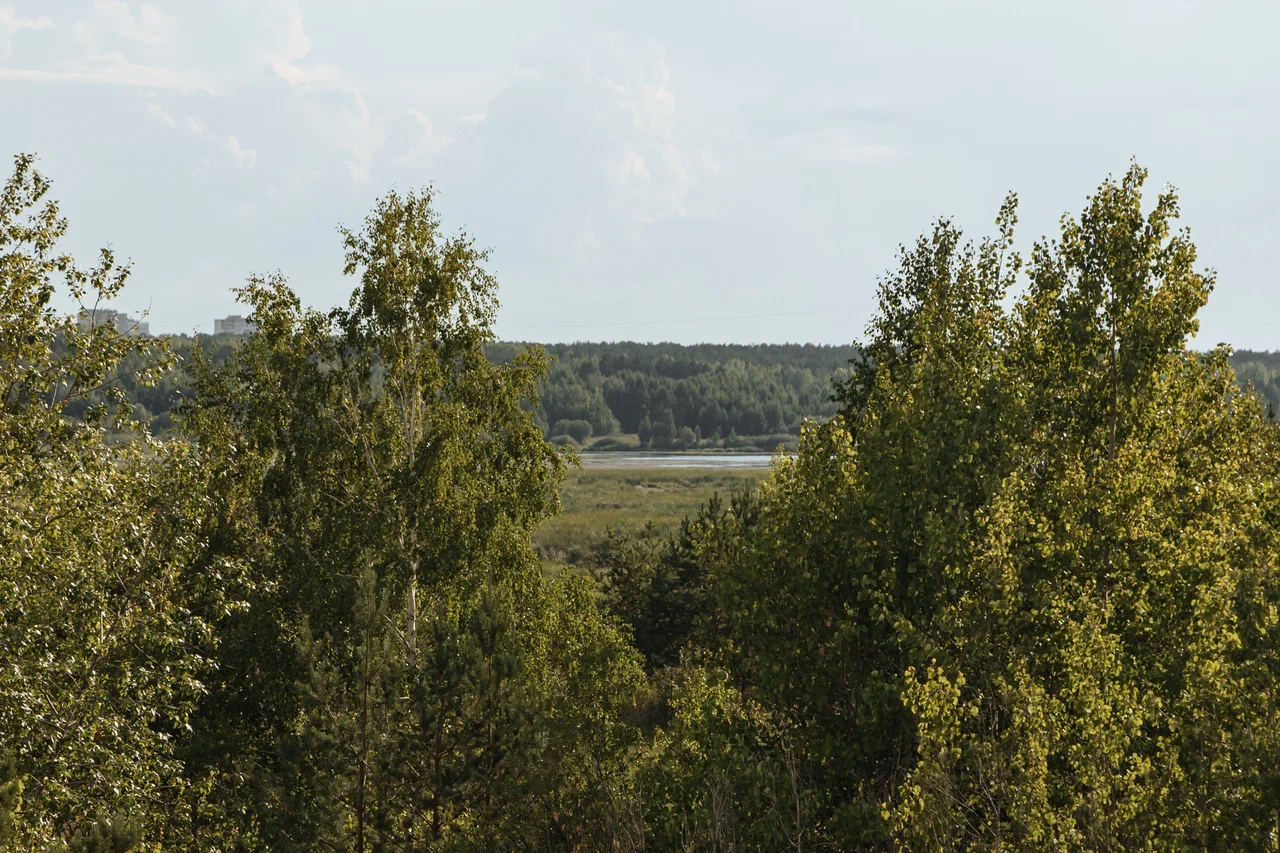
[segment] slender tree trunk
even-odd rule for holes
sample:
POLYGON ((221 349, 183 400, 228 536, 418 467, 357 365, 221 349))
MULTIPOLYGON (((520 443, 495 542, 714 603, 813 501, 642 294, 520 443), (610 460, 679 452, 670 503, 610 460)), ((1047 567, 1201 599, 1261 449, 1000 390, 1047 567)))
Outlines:
POLYGON ((435 727, 433 763, 434 787, 432 799, 432 839, 438 841, 440 837, 440 800, 442 783, 441 768, 443 706, 441 707, 437 716, 435 727))
POLYGON ((410 577, 407 598, 407 609, 406 642, 409 668, 412 673, 416 670, 416 566, 414 566, 410 577))
POLYGON ((371 654, 371 627, 367 625, 366 630, 362 683, 361 732, 361 743, 358 764, 358 780, 356 810, 357 826, 357 852, 363 853, 365 846, 365 799, 368 747, 369 662, 371 654))

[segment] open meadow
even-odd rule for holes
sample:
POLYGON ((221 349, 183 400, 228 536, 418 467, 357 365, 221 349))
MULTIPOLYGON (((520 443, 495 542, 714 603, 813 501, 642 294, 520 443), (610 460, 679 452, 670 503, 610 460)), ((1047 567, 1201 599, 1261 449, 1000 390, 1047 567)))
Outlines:
POLYGON ((562 512, 544 522, 534 535, 535 548, 545 563, 576 565, 585 559, 593 544, 601 540, 609 529, 640 532, 650 523, 654 532, 661 535, 677 532, 681 522, 717 493, 724 497, 756 483, 769 474, 767 469, 746 470, 629 468, 572 470, 560 490, 562 512))

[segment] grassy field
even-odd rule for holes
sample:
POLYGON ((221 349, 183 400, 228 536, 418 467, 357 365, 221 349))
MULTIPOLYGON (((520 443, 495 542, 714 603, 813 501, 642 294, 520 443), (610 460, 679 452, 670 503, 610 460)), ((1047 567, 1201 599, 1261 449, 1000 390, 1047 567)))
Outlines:
POLYGON ((571 471, 561 489, 562 513, 544 523, 534 537, 534 544, 544 561, 554 564, 571 565, 581 562, 593 543, 604 537, 607 528, 640 531, 650 520, 660 533, 676 532, 683 518, 692 514, 716 492, 726 499, 732 493, 758 481, 768 474, 765 470, 676 469, 599 469, 571 471))

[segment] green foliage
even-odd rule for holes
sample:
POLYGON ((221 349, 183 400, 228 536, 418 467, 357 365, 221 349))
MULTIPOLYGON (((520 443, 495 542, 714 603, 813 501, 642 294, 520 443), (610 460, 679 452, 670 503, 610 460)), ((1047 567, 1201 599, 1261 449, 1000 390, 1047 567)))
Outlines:
MULTIPOLYGON (((600 405, 625 433, 640 433, 642 446, 666 449, 690 446, 695 429, 702 438, 722 437, 731 431, 751 436, 797 432, 804 418, 827 418, 839 408, 830 399, 832 377, 843 380, 860 355, 856 346, 778 345, 708 345, 644 344, 626 342, 609 344, 575 343, 545 347, 557 361, 547 381, 541 407, 548 423, 565 417, 590 419, 597 435, 611 435, 618 427, 602 429, 600 405)), ((496 342, 487 348, 490 358, 502 362, 512 357, 520 345, 496 342)))
POLYGON ((732 496, 727 504, 714 492, 696 514, 685 517, 675 535, 665 538, 657 536, 651 523, 640 538, 618 529, 609 530, 605 538, 594 546, 591 558, 607 607, 631 628, 633 639, 651 671, 675 665, 690 641, 716 624, 711 588, 706 573, 706 560, 701 551, 704 542, 730 520, 748 527, 757 513, 754 492, 745 488, 732 496))
POLYGON ((548 360, 534 348, 499 366, 484 356, 496 303, 494 282, 469 237, 442 235, 429 192, 384 197, 359 231, 344 230, 348 273, 360 277, 348 307, 325 314, 305 310, 282 279, 254 279, 241 291, 258 329, 221 368, 203 359, 185 423, 202 444, 239 461, 244 521, 232 552, 253 555, 261 586, 250 618, 229 627, 222 660, 227 671, 255 671, 252 681, 223 685, 205 707, 206 736, 196 757, 216 779, 230 812, 257 812, 255 834, 274 849, 442 846, 449 849, 530 846, 547 832, 607 832, 608 812, 593 800, 609 791, 598 776, 613 772, 622 754, 603 747, 626 740, 619 710, 642 678, 637 661, 590 601, 544 578, 528 541, 532 530, 556 509, 556 487, 571 456, 548 446, 531 412, 548 360), (274 792, 261 802, 237 790, 240 768, 245 768, 274 792), (584 753, 592 759, 560 770, 548 757, 584 753), (572 660, 558 657, 565 646, 579 650, 572 660), (571 812, 582 821, 561 826, 571 812))
POLYGON ((1260 352, 1245 350, 1237 350, 1230 353, 1229 360, 1239 384, 1245 388, 1250 388, 1263 398, 1273 412, 1280 403, 1280 352, 1260 352))
POLYGON ((57 851, 214 850, 1273 850, 1280 847, 1280 451, 1268 354, 1197 353, 1186 348, 1210 289, 1169 191, 1143 209, 1141 168, 1103 184, 1080 216, 1022 258, 1013 252, 1014 198, 1000 210, 997 237, 973 247, 945 220, 909 249, 883 284, 868 342, 824 404, 811 395, 834 349, 576 345, 548 353, 491 341, 497 285, 469 237, 442 234, 430 191, 384 196, 360 228, 342 230, 347 273, 359 279, 346 308, 308 311, 282 277, 252 278, 240 292, 259 331, 241 339, 182 342, 183 368, 169 343, 79 324, 50 307, 58 281, 83 306, 117 297, 129 271, 105 251, 88 271, 55 249, 66 228, 30 158, 20 157, 0 197, 0 738, 0 847, 57 851), (691 447, 713 436, 729 447, 789 428, 810 412, 836 416, 803 427, 798 457, 778 459, 760 487, 686 511, 722 483, 685 474, 581 472, 563 489, 570 535, 644 499, 660 524, 607 536, 590 554, 596 580, 542 570, 531 538, 556 512, 572 445, 634 427, 647 447, 691 447), (167 425, 144 416, 181 400, 167 425))
POLYGON ((638 775, 648 795, 644 814, 649 846, 655 849, 728 851, 741 850, 836 849, 815 825, 818 819, 812 781, 806 774, 786 729, 770 716, 769 710, 733 686, 732 674, 701 658, 687 658, 683 666, 668 672, 668 718, 654 736, 653 745, 639 762, 638 775))
POLYGON ((17 839, 17 818, 22 806, 23 779, 18 773, 15 755, 10 754, 0 757, 0 849, 6 849, 13 845, 17 839))
POLYGON ((568 420, 562 419, 555 422, 551 430, 551 436, 557 436, 566 435, 571 437, 579 444, 585 443, 592 435, 592 425, 590 421, 584 420, 568 420))
POLYGON ((468 613, 454 614, 444 604, 420 625, 406 613, 398 620, 384 595, 379 599, 371 570, 361 577, 354 635, 358 646, 346 656, 328 640, 315 640, 305 623, 298 639, 306 671, 301 720, 283 743, 275 821, 265 827, 274 849, 357 848, 415 849, 464 840, 480 827, 498 837, 511 809, 538 780, 529 778, 539 761, 538 736, 543 713, 522 677, 526 654, 512 634, 512 610, 496 590, 484 589, 468 613), (345 658, 354 658, 354 672, 347 672, 345 658))
MULTIPOLYGON (((727 523, 708 557, 722 626, 709 640, 744 701, 761 704, 760 761, 793 753, 808 799, 810 838, 844 849, 894 844, 909 849, 1272 849, 1280 794, 1273 771, 1280 759, 1280 581, 1275 574, 1278 440, 1257 399, 1238 390, 1224 351, 1201 355, 1185 349, 1213 280, 1194 270, 1195 251, 1186 234, 1171 230, 1178 208, 1171 192, 1142 210, 1143 171, 1134 166, 1121 181, 1104 183, 1080 219, 1064 219, 1060 240, 1034 245, 1024 290, 1004 308, 1022 261, 1010 250, 1015 203, 1001 209, 999 238, 973 248, 946 221, 903 255, 900 269, 883 282, 865 362, 841 388, 844 416, 805 431, 798 460, 780 463, 761 491, 760 518, 750 526, 727 523)), ((749 824, 767 819, 758 802, 746 798, 733 805, 749 824)))
MULTIPOLYGON (((162 342, 119 335, 113 325, 79 328, 74 318, 58 316, 50 304, 58 280, 79 305, 93 305, 117 295, 129 273, 104 249, 95 267, 85 270, 56 248, 67 227, 30 157, 20 156, 0 198, 0 465, 0 646, 0 742, 14 751, 23 800, 15 835, 24 850, 50 844, 84 831, 88 816, 103 811, 133 815, 130 824, 159 841, 180 810, 186 784, 174 745, 206 688, 215 622, 234 607, 236 565, 209 555, 208 547, 216 524, 213 483, 197 449, 185 443, 161 444, 149 438, 137 423, 119 381, 121 364, 130 359, 132 379, 145 385, 158 379, 174 360, 162 342), (65 417, 65 410, 87 400, 79 419, 65 417)), ((17 781, 6 779, 6 800, 17 797, 17 781)))
POLYGON ((142 837, 142 829, 138 822, 122 818, 100 818, 87 827, 71 840, 68 849, 70 853, 132 853, 140 848, 142 837))

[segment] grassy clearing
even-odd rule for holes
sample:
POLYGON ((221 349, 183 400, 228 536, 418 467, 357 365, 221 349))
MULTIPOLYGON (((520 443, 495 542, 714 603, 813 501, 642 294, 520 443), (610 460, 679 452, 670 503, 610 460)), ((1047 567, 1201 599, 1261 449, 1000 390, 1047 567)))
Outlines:
POLYGON ((571 471, 561 489, 562 513, 547 520, 534 536, 534 544, 544 561, 554 564, 576 564, 583 560, 593 544, 603 538, 608 528, 639 532, 651 521, 656 531, 663 534, 677 531, 682 520, 693 513, 715 493, 723 497, 757 482, 768 474, 765 470, 663 469, 632 468, 571 471))

